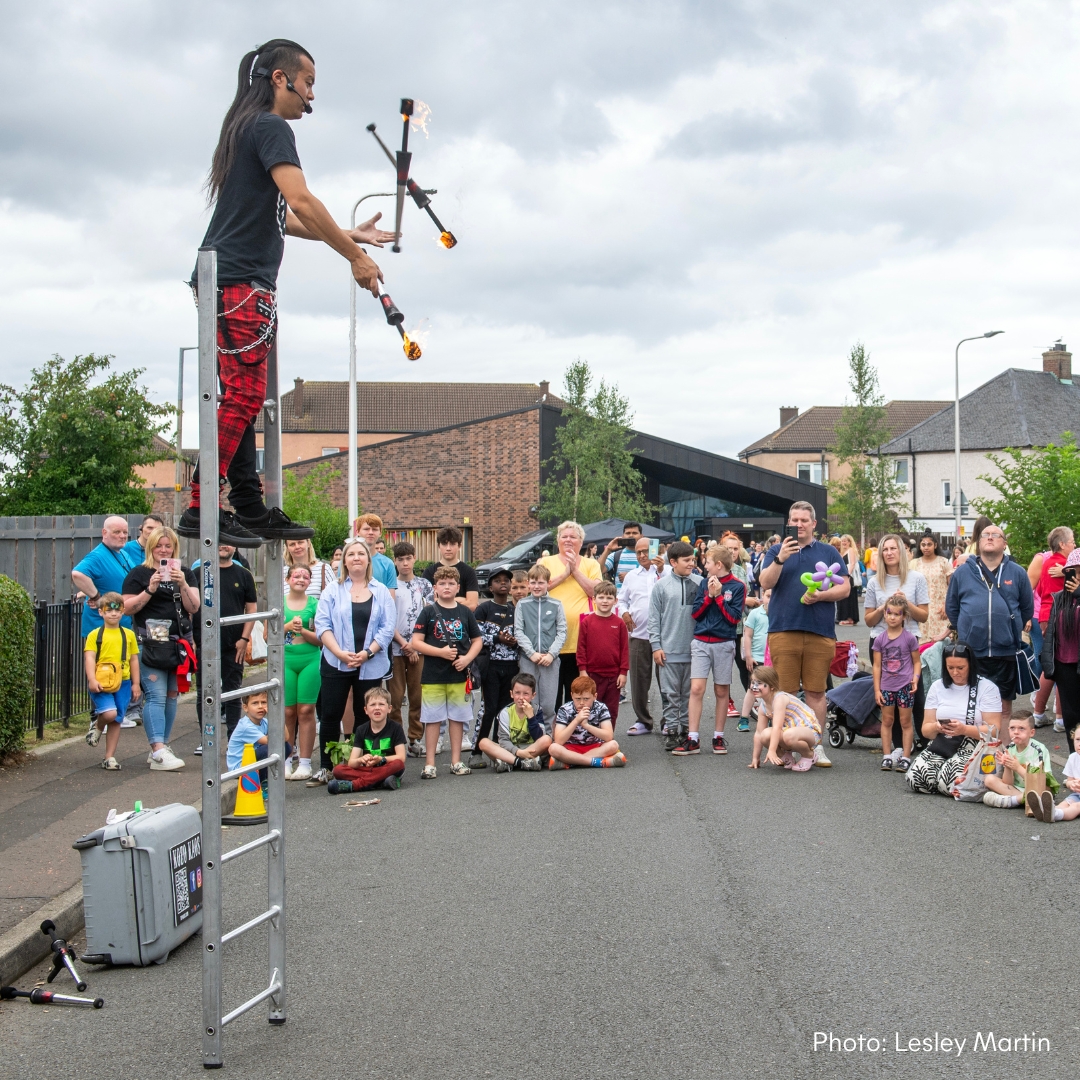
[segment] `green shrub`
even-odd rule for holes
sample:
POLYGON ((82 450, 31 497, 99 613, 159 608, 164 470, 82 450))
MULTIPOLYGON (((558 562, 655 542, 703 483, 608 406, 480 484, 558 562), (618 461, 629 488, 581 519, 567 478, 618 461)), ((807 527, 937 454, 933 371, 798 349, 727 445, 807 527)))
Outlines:
POLYGON ((34 690, 34 613, 31 598, 19 584, 0 574, 0 757, 22 750, 26 719, 30 711, 34 690))
POLYGON ((351 531, 347 509, 334 505, 332 498, 332 482, 341 476, 340 470, 336 470, 328 463, 322 463, 313 467, 307 475, 298 479, 293 470, 283 470, 283 509, 294 520, 314 528, 315 534, 312 543, 319 558, 330 560, 336 547, 341 546, 351 531))

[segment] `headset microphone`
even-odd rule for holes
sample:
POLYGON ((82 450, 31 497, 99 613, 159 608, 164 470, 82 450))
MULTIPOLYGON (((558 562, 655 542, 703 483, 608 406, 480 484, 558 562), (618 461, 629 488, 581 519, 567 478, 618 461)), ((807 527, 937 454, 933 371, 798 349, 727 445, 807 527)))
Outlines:
POLYGON ((296 94, 301 99, 303 110, 306 114, 311 114, 313 110, 309 103, 299 91, 297 91, 293 83, 287 77, 286 82, 286 88, 296 94))

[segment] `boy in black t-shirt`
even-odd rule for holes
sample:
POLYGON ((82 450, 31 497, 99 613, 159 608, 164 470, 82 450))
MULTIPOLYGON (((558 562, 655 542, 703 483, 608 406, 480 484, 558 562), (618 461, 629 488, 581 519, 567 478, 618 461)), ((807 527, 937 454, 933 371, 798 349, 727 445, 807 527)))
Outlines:
POLYGON ((460 530, 452 526, 448 526, 439 531, 436 538, 439 549, 439 562, 430 564, 425 568, 423 576, 434 585, 436 571, 442 566, 454 568, 458 574, 458 597, 464 605, 474 612, 479 602, 479 586, 475 570, 460 558, 463 536, 460 530))
POLYGON ((369 721, 355 729, 353 737, 353 746, 348 763, 334 767, 332 779, 326 787, 329 795, 345 794, 367 790, 380 786, 395 791, 400 785, 399 777, 404 773, 406 757, 406 738, 401 725, 388 719, 391 701, 389 692, 381 687, 374 687, 367 691, 364 698, 364 708, 369 721))
POLYGON ((501 710, 510 704, 512 680, 518 671, 517 642, 514 632, 514 607, 508 600, 512 576, 508 566, 494 570, 488 585, 494 599, 482 601, 476 609, 475 614, 485 644, 477 662, 480 671, 483 696, 483 709, 477 720, 473 742, 474 748, 468 764, 472 768, 486 768, 487 758, 479 748, 479 740, 489 738, 494 723, 501 710))
POLYGON ((469 666, 479 653, 484 641, 474 613, 466 605, 456 602, 460 577, 454 567, 440 566, 434 572, 435 603, 424 608, 414 628, 411 646, 424 656, 421 721, 425 726, 426 765, 421 774, 422 779, 436 778, 434 761, 440 725, 448 722, 451 748, 451 772, 456 775, 467 775, 472 771, 460 760, 464 729, 473 719, 467 684, 469 666))

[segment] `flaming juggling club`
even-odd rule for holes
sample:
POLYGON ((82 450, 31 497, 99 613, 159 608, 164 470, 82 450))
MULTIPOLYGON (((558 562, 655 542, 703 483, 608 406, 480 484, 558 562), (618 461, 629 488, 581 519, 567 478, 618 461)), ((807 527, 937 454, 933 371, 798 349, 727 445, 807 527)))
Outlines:
POLYGON ((381 293, 378 298, 384 310, 388 324, 396 327, 403 341, 403 350, 409 360, 418 360, 422 354, 419 344, 411 340, 403 328, 404 316, 396 306, 389 294, 381 293))
MULTIPOLYGON (((431 208, 431 201, 426 192, 411 178, 406 177, 406 189, 418 208, 425 210, 440 232, 440 242, 448 249, 454 247, 458 242, 452 233, 445 229, 434 212, 431 208)), ((367 130, 373 135, 392 165, 397 169, 398 161, 377 133, 375 123, 367 125, 367 130)), ((399 251, 401 247, 395 246, 392 250, 399 251)), ((401 229, 399 220, 398 229, 401 229)))
POLYGON ((405 98, 400 101, 400 111, 403 121, 402 146, 396 157, 397 185, 396 198, 395 241, 392 247, 393 252, 399 253, 403 208, 411 162, 411 154, 408 150, 409 122, 414 110, 414 100, 405 98))

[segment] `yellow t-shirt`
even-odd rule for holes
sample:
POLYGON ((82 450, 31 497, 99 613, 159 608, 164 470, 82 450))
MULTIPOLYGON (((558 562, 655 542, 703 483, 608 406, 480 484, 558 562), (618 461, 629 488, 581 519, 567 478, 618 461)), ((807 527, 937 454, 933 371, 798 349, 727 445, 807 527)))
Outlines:
MULTIPOLYGON (((123 627, 112 628, 104 627, 101 648, 96 661, 120 665, 122 679, 127 680, 131 678, 130 665, 130 658, 139 654, 137 638, 131 629, 123 627), (121 634, 128 636, 126 655, 121 666, 122 646, 121 634)), ((85 652, 97 653, 97 642, 98 630, 94 629, 87 637, 84 648, 85 652)))
MULTIPOLYGON (((590 612, 590 599, 572 576, 554 588, 549 590, 549 596, 561 602, 564 608, 567 626, 567 636, 561 654, 576 652, 581 615, 590 612)), ((566 567, 558 554, 539 559, 539 564, 547 566, 553 580, 565 573, 566 567)), ((589 578, 598 582, 603 580, 600 565, 596 560, 589 558, 581 558, 580 565, 582 572, 589 578)))

